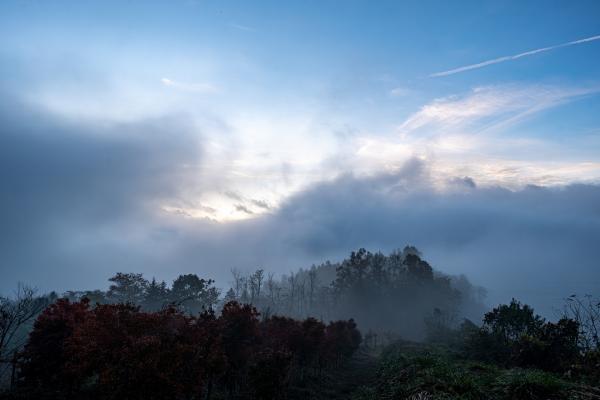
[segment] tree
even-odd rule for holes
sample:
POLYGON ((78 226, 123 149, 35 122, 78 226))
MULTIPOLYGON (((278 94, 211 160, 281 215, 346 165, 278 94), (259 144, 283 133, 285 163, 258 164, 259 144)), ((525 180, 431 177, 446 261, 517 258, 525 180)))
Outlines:
POLYGON ((523 305, 515 299, 512 299, 510 304, 506 305, 500 305, 484 315, 484 329, 487 331, 499 337, 506 343, 517 341, 521 336, 526 334, 534 337, 542 327, 544 323, 544 319, 534 313, 534 309, 527 305, 523 305))
POLYGON ((425 281, 429 281, 433 280, 433 269, 427 262, 422 260, 419 255, 415 254, 411 252, 405 256, 404 263, 407 267, 408 272, 413 276, 421 280, 425 281))
POLYGON ((329 323, 325 330, 325 335, 323 343, 323 347, 320 353, 324 358, 326 362, 332 362, 336 365, 340 363, 343 359, 352 355, 358 348, 362 341, 362 337, 353 319, 346 321, 337 321, 329 323))
POLYGON ((255 308, 248 304, 242 305, 236 302, 231 302, 224 305, 220 319, 220 327, 222 334, 222 342, 223 350, 227 360, 227 366, 224 377, 227 389, 231 395, 237 391, 244 383, 243 379, 246 374, 252 357, 256 349, 260 333, 259 328, 258 313, 255 308))
POLYGON ((49 303, 51 296, 45 297, 36 296, 36 290, 27 286, 19 285, 13 298, 4 297, 0 297, 0 387, 4 384, 6 378, 6 384, 14 385, 17 363, 17 352, 21 350, 27 338, 28 331, 33 321, 38 315, 49 303))
POLYGON ((589 295, 582 296, 572 295, 566 299, 563 314, 564 318, 569 318, 574 320, 578 323, 580 330, 580 341, 579 345, 588 351, 593 349, 600 350, 600 299, 589 295))
POLYGON ((223 303, 225 304, 230 302, 232 301, 236 301, 237 299, 235 292, 236 291, 232 288, 230 288, 226 293, 223 299, 223 303))
POLYGON ((143 274, 133 273, 123 273, 119 272, 108 280, 112 282, 107 293, 109 300, 115 303, 122 303, 141 304, 143 301, 149 284, 147 280, 143 278, 143 274))
POLYGON ((27 328, 39 314, 48 305, 48 299, 44 297, 38 297, 35 290, 27 286, 19 285, 13 298, 0 297, 0 364, 11 365, 13 370, 11 375, 14 375, 16 352, 20 350, 24 343, 27 337, 27 328))
POLYGON ((263 282, 264 274, 264 270, 258 269, 251 275, 249 280, 251 295, 250 299, 250 303, 254 304, 260 297, 263 282))
POLYGON ((317 289, 318 283, 317 271, 314 265, 313 265, 309 271, 308 275, 309 289, 308 287, 309 295, 309 308, 311 312, 312 312, 315 302, 315 293, 317 289))
POLYGON ((25 386, 32 389, 42 389, 49 392, 56 390, 71 390, 74 383, 74 377, 67 372, 66 365, 69 358, 65 350, 66 346, 74 331, 87 317, 89 309, 89 301, 85 299, 79 302, 71 302, 67 299, 59 299, 43 311, 37 319, 21 357, 21 377, 25 386))
MULTIPOLYGON (((152 313, 141 312, 139 308, 130 304, 108 304, 99 306, 89 311, 87 318, 77 325, 65 348, 68 359, 66 370, 77 376, 77 382, 95 382, 91 389, 97 398, 154 399, 177 398, 189 398, 202 391, 206 383, 203 365, 198 359, 194 349, 206 349, 203 342, 208 337, 191 332, 194 320, 171 308, 152 313)), ((83 392, 83 386, 78 389, 83 392)))
POLYGON ((215 281, 202 279, 194 274, 188 274, 184 275, 180 275, 173 283, 170 294, 172 304, 190 314, 198 313, 204 310, 213 308, 218 301, 219 295, 219 290, 212 286, 215 281))
POLYGON ((170 292, 165 281, 157 282, 154 277, 149 284, 146 290, 143 303, 143 308, 152 311, 156 311, 161 309, 168 304, 170 292))
POLYGON ((289 377, 289 372, 292 355, 288 352, 279 350, 265 349, 256 355, 249 370, 249 383, 252 389, 253 399, 262 400, 271 400, 284 398, 284 393, 289 377))
POLYGON ((555 323, 549 322, 544 324, 535 336, 523 335, 515 346, 515 360, 518 365, 525 367, 534 367, 546 370, 558 372, 567 370, 578 361, 580 353, 580 349, 578 345, 579 337, 579 324, 574 320, 566 318, 562 318, 555 323))
POLYGON ((285 390, 292 376, 303 378, 307 371, 334 364, 351 355, 360 344, 360 334, 352 320, 332 322, 327 326, 313 318, 299 321, 284 317, 271 317, 259 322, 257 309, 231 301, 225 305, 219 318, 211 309, 196 316, 190 316, 171 306, 156 312, 145 312, 131 303, 101 304, 90 308, 88 298, 75 303, 65 299, 59 299, 39 316, 21 358, 19 398, 88 399, 121 398, 133 400, 190 399, 210 399, 213 392, 217 392, 222 399, 227 391, 230 397, 243 398, 272 399, 284 397, 285 390))

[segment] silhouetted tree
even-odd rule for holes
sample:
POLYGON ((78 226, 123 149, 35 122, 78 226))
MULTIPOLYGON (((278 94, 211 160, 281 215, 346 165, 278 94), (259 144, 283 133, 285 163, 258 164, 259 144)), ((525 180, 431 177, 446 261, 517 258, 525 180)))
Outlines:
POLYGON ((165 281, 157 282, 154 277, 151 282, 147 286, 145 295, 142 303, 144 309, 152 311, 156 311, 161 309, 168 304, 168 300, 170 296, 170 291, 165 281))
POLYGON ((107 293, 107 297, 111 302, 118 303, 142 304, 149 284, 147 280, 143 278, 143 275, 138 273, 123 273, 119 272, 108 280, 112 282, 107 293))
POLYGON ((176 306, 188 313, 192 314, 201 312, 206 309, 213 308, 218 301, 219 294, 219 290, 212 286, 215 281, 202 279, 194 274, 181 275, 174 281, 170 292, 171 302, 176 306))

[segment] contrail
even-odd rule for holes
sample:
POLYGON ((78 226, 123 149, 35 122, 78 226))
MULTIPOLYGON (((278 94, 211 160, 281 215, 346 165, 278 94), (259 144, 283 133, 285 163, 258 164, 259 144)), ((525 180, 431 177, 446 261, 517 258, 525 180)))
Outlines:
POLYGON ((495 64, 518 59, 524 57, 565 47, 593 41, 600 40, 600 35, 590 37, 565 43, 548 47, 541 48, 529 51, 514 55, 502 57, 477 63, 441 72, 434 73, 428 76, 430 77, 438 77, 450 75, 495 64))

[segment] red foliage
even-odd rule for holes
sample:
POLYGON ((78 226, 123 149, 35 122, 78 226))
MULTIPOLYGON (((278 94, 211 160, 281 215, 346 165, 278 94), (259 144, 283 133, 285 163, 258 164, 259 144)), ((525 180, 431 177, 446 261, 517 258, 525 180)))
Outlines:
POLYGON ((353 319, 346 321, 340 321, 332 322, 327 326, 325 334, 323 354, 327 361, 333 361, 336 363, 345 357, 351 356, 358 348, 362 340, 361 333, 356 329, 356 324, 353 319))
POLYGON ((21 369, 21 379, 30 387, 43 387, 49 390, 59 387, 70 387, 74 384, 73 377, 66 374, 65 365, 69 357, 66 347, 67 341, 72 335, 74 330, 85 321, 89 311, 89 304, 88 300, 72 303, 66 299, 59 299, 53 304, 46 308, 37 319, 21 357, 25 361, 21 369))
POLYGON ((196 317, 187 316, 174 309, 148 313, 128 304, 107 304, 89 308, 87 300, 73 304, 66 300, 59 300, 43 312, 37 321, 23 355, 22 374, 22 386, 30 390, 35 387, 42 392, 52 391, 68 398, 163 399, 209 398, 214 388, 234 394, 246 394, 255 398, 276 398, 281 396, 290 376, 289 369, 298 368, 302 377, 308 367, 320 368, 325 363, 337 362, 343 357, 351 355, 360 342, 360 334, 352 320, 333 322, 327 326, 315 319, 309 318, 301 322, 286 317, 272 317, 260 322, 257 311, 252 306, 231 302, 225 305, 220 316, 216 317, 213 312, 206 312, 196 317))

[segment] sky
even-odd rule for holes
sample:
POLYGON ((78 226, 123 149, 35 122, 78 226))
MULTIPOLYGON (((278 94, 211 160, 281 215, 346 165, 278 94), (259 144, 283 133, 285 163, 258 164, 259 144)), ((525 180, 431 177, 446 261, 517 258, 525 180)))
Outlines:
POLYGON ((301 1, 68 1, 4 0, 0 4, 0 290, 7 294, 21 281, 45 290, 105 288, 107 278, 117 271, 139 272, 171 281, 178 273, 193 272, 227 285, 230 269, 263 269, 283 273, 329 259, 337 260, 358 247, 387 251, 415 244, 439 271, 464 275, 488 289, 490 304, 518 297, 549 314, 568 295, 600 292, 600 9, 598 1, 403 1, 301 1))

